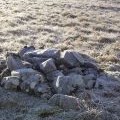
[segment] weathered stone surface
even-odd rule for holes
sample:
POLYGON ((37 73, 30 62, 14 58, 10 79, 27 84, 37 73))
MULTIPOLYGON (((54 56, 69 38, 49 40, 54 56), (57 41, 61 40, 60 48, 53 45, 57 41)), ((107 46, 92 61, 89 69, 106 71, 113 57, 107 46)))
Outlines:
POLYGON ((94 87, 96 80, 96 76, 93 74, 89 74, 84 76, 83 77, 85 85, 85 88, 90 89, 92 89, 94 87))
POLYGON ((49 59, 44 62, 40 64, 40 68, 45 74, 46 72, 46 74, 57 70, 57 69, 55 65, 54 60, 50 58, 51 59, 49 59))
POLYGON ((75 97, 66 95, 58 94, 53 95, 51 98, 50 98, 48 102, 49 104, 54 106, 58 106, 63 109, 66 110, 72 109, 77 110, 81 109, 81 107, 79 99, 75 97))
POLYGON ((84 63, 84 67, 87 68, 92 68, 96 70, 98 70, 98 66, 94 63, 93 62, 85 61, 84 63))
POLYGON ((26 68, 33 68, 34 66, 30 63, 26 61, 22 61, 23 66, 26 68))
POLYGON ((10 76, 8 77, 4 77, 2 81, 1 80, 1 85, 4 86, 5 89, 13 90, 17 90, 17 86, 18 87, 20 83, 20 79, 18 77, 10 76))
POLYGON ((80 87, 83 88, 85 88, 85 86, 83 78, 81 75, 73 74, 70 76, 59 76, 55 82, 54 83, 54 87, 57 91, 58 93, 65 94, 70 94, 71 92, 75 92, 73 91, 80 87))
POLYGON ((39 79, 40 81, 44 81, 43 78, 42 74, 39 72, 30 68, 26 68, 24 69, 19 69, 11 72, 11 73, 12 76, 16 76, 23 80, 24 82, 24 80, 33 79, 39 79))
POLYGON ((47 98, 46 99, 50 98, 52 94, 50 88, 47 83, 43 83, 41 84, 37 84, 34 89, 35 94, 43 98, 47 98))
POLYGON ((59 76, 64 76, 64 75, 61 71, 57 70, 52 72, 51 72, 47 74, 47 80, 50 82, 52 82, 58 79, 56 78, 59 76))
POLYGON ((29 52, 28 52, 24 54, 24 58, 37 57, 50 58, 56 59, 56 60, 60 58, 60 50, 54 49, 46 49, 44 50, 36 50, 29 52))
POLYGON ((29 46, 25 46, 19 51, 19 55, 22 59, 24 55, 24 54, 31 51, 35 50, 35 48, 36 47, 32 46, 27 47, 29 46))
POLYGON ((35 57, 30 57, 32 58, 27 58, 26 61, 30 62, 32 64, 35 69, 39 70, 40 69, 39 65, 43 62, 49 59, 47 58, 35 57))
POLYGON ((77 52, 72 51, 68 50, 67 50, 63 52, 61 58, 64 64, 69 67, 78 67, 82 64, 84 64, 84 60, 81 55, 77 52))
POLYGON ((19 57, 18 55, 11 53, 12 54, 8 54, 6 62, 7 62, 7 66, 11 71, 13 70, 22 69, 20 68, 25 68, 25 67, 22 62, 22 61, 19 57))
POLYGON ((82 75, 82 69, 79 67, 75 67, 75 68, 67 70, 66 73, 67 74, 75 73, 78 74, 82 75))

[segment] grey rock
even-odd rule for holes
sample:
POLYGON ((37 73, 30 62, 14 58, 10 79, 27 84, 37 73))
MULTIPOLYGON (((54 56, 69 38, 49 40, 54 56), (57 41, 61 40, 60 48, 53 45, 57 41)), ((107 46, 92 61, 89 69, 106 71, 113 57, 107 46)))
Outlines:
POLYGON ((98 70, 98 68, 97 64, 93 63, 94 62, 85 61, 84 63, 84 67, 87 68, 92 68, 96 70, 98 70))
POLYGON ((40 68, 45 74, 46 72, 46 74, 57 70, 57 69, 55 65, 54 60, 50 58, 51 59, 49 59, 44 62, 40 64, 40 68))
POLYGON ((93 74, 89 74, 84 76, 83 77, 85 85, 85 88, 90 89, 92 89, 94 87, 96 80, 96 76, 93 74))
POLYGON ((7 62, 7 66, 11 71, 13 70, 22 69, 20 68, 25 68, 24 64, 23 66, 22 60, 18 57, 19 56, 13 53, 9 53, 11 54, 8 54, 6 62, 7 62))
POLYGON ((22 62, 26 69, 27 68, 33 68, 33 65, 30 63, 26 61, 22 61, 22 62))
POLYGON ((16 76, 21 79, 22 83, 20 85, 21 90, 25 92, 29 92, 33 91, 35 87, 37 84, 42 83, 45 81, 44 77, 41 73, 34 70, 30 68, 26 68, 28 69, 19 69, 15 71, 12 71, 11 75, 12 73, 12 76, 16 76))
POLYGON ((64 75, 61 71, 57 70, 52 72, 51 72, 47 74, 47 80, 50 82, 52 82, 58 79, 56 78, 59 76, 64 76, 64 75))
POLYGON ((98 71, 97 71, 93 68, 86 68, 83 73, 85 74, 83 75, 95 74, 93 75, 97 77, 99 74, 98 75, 98 71))
POLYGON ((44 79, 43 75, 39 72, 30 68, 26 68, 24 69, 19 69, 11 72, 12 77, 13 76, 17 76, 18 77, 23 81, 33 79, 31 80, 36 80, 37 79, 39 81, 43 82, 44 80, 44 79))
POLYGON ((53 95, 51 98, 50 98, 48 102, 49 104, 54 106, 58 106, 63 109, 66 110, 74 109, 75 110, 79 110, 81 106, 80 103, 79 99, 75 97, 66 95, 58 94, 53 95))
POLYGON ((78 67, 75 68, 67 70, 66 74, 68 75, 72 73, 73 75, 74 73, 82 75, 82 68, 78 67))
POLYGON ((43 79, 41 75, 37 74, 33 75, 31 75, 20 84, 20 87, 22 91, 29 92, 34 91, 35 87, 39 84, 43 82, 44 79, 43 79))
POLYGON ((47 83, 43 83, 41 84, 37 84, 34 89, 35 94, 43 98, 50 98, 51 96, 51 92, 50 88, 47 83))
POLYGON ((24 54, 24 58, 37 57, 50 58, 52 58, 58 60, 60 57, 60 50, 56 49, 46 49, 44 50, 33 50, 35 51, 28 52, 24 54))
POLYGON ((6 64, 6 60, 2 59, 0 59, 0 73, 7 67, 6 64))
POLYGON ((22 59, 24 55, 24 54, 31 51, 35 50, 35 48, 36 47, 32 46, 27 47, 29 46, 25 46, 19 51, 19 55, 22 59))
POLYGON ((17 86, 18 87, 20 83, 20 79, 18 77, 10 76, 8 77, 4 77, 2 81, 1 80, 1 85, 4 86, 5 89, 13 90, 17 90, 17 86))
POLYGON ((72 91, 73 93, 75 89, 76 90, 78 88, 85 88, 85 86, 83 78, 81 75, 73 74, 70 75, 72 76, 59 76, 55 82, 54 80, 54 84, 53 82, 55 90, 59 93, 64 94, 71 94, 72 91))
POLYGON ((84 64, 84 60, 82 56, 77 52, 72 51, 68 50, 67 50, 63 52, 61 56, 61 58, 64 64, 69 67, 78 67, 82 64, 83 65, 84 64))

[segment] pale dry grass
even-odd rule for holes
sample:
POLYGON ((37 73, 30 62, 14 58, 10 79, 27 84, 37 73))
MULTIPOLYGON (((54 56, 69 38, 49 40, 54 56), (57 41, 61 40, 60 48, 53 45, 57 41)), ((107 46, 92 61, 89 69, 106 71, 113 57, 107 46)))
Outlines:
POLYGON ((63 0, 33 0, 1 0, 0 3, 0 54, 4 56, 7 51, 15 51, 19 50, 22 46, 27 45, 34 45, 38 48, 43 48, 54 47, 59 48, 63 50, 70 49, 74 49, 90 55, 95 58, 98 62, 102 64, 110 62, 115 62, 119 63, 120 57, 120 4, 119 0, 67 0, 69 1, 63 0))

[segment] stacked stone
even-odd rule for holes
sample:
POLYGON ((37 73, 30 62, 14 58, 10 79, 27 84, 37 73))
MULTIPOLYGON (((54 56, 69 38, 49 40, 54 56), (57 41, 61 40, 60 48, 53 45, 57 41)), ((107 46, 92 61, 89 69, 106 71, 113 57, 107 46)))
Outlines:
POLYGON ((1 87, 2 85, 5 89, 16 90, 20 90, 29 93, 41 96, 41 97, 45 97, 49 98, 50 97, 54 94, 59 94, 70 95, 75 92, 79 89, 92 89, 95 85, 98 74, 98 70, 97 66, 84 57, 86 56, 78 52, 71 50, 66 50, 62 52, 58 49, 53 49, 37 50, 32 46, 28 47, 26 46, 20 50, 19 53, 8 53, 6 63, 7 63, 7 67, 10 71, 11 72, 11 76, 4 77, 1 81, 1 87))

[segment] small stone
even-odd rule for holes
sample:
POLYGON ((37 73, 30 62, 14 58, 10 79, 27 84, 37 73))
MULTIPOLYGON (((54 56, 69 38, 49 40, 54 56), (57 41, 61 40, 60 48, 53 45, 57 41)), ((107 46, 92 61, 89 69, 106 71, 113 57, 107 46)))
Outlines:
POLYGON ((31 58, 27 58, 26 61, 30 62, 34 67, 35 69, 40 70, 40 69, 39 65, 43 62, 49 59, 47 58, 43 58, 37 57, 33 57, 31 58))
POLYGON ((71 109, 75 110, 79 110, 81 107, 79 99, 75 97, 66 95, 58 94, 53 95, 51 98, 50 98, 48 102, 49 104, 54 106, 58 106, 63 109, 66 110, 70 110, 71 109))
POLYGON ((54 60, 50 58, 51 59, 49 59, 44 62, 40 64, 40 68, 45 74, 46 72, 46 74, 57 70, 57 69, 55 65, 54 60))
POLYGON ((92 68, 96 70, 98 70, 98 66, 94 63, 93 62, 85 61, 84 63, 84 67, 87 68, 92 68))
POLYGON ((20 83, 20 79, 18 77, 10 76, 8 77, 4 77, 2 81, 1 80, 1 85, 4 86, 5 89, 13 90, 17 90, 18 87, 20 83))
POLYGON ((78 67, 82 64, 84 64, 84 60, 81 55, 77 52, 72 51, 68 50, 67 50, 63 52, 61 58, 64 64, 69 67, 78 67))

